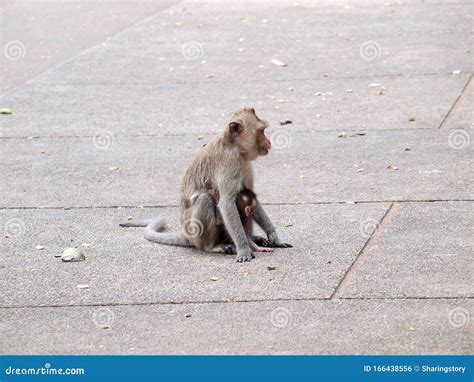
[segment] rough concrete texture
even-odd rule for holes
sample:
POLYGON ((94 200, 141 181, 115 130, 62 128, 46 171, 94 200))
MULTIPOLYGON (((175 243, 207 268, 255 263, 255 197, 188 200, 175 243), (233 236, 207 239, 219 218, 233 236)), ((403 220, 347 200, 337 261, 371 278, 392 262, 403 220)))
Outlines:
POLYGON ((41 214, 31 210, 14 210, 2 211, 2 221, 17 219, 25 223, 23 236, 6 240, 1 272, 5 275, 0 283, 4 292, 0 302, 1 306, 47 305, 150 302, 218 301, 264 299, 318 298, 329 297, 365 242, 364 223, 367 219, 381 220, 388 207, 387 203, 357 205, 303 205, 293 208, 287 205, 268 208, 269 215, 273 217, 283 239, 295 244, 294 249, 280 249, 271 254, 259 254, 251 263, 236 265, 233 256, 208 254, 191 249, 178 249, 147 242, 143 238, 143 228, 122 228, 117 225, 129 217, 141 218, 164 216, 172 229, 177 231, 178 209, 104 209, 42 210, 41 214), (80 245, 84 242, 92 245, 85 251, 90 254, 87 261, 65 265, 55 256, 68 246, 80 245), (53 285, 47 274, 56 268, 53 285), (76 285, 89 284, 89 290, 79 290, 76 285), (268 271, 267 266, 277 267, 274 271, 268 271), (36 250, 37 245, 43 246, 45 250, 36 250))
POLYGON ((456 354, 472 352, 472 324, 456 327, 453 321, 453 314, 474 309, 472 300, 336 300, 313 300, 309 301, 271 301, 234 303, 104 306, 82 306, 47 308, 18 308, 3 310, 0 333, 7 341, 1 352, 36 354, 107 354, 112 351, 122 354, 339 354, 456 354), (23 328, 16 333, 13 341, 11 328, 23 328))
MULTIPOLYGON (((255 161, 256 190, 263 202, 270 203, 299 203, 396 200, 470 199, 474 193, 474 175, 472 171, 473 145, 460 150, 453 148, 449 130, 368 131, 362 130, 346 133, 346 138, 338 138, 339 132, 293 132, 285 126, 269 132, 274 148, 270 155, 255 161)), ((180 178, 193 158, 211 136, 195 135, 122 137, 100 132, 97 136, 74 138, 5 139, 1 142, 5 159, 1 163, 4 173, 13 172, 15 177, 6 177, 0 188, 3 198, 0 202, 1 207, 126 206, 156 206, 177 205, 180 178)))
POLYGON ((10 0, 1 4, 0 107, 10 107, 14 114, 0 116, 0 354, 466 354, 472 353, 473 275, 473 200, 472 35, 473 5, 468 0, 381 2, 371 0, 335 1, 229 2, 166 1, 88 3, 88 7, 61 1, 44 8, 34 2, 10 0), (295 247, 258 255, 251 263, 237 264, 232 256, 208 254, 191 249, 162 246, 144 241, 142 228, 119 228, 118 223, 131 219, 165 216, 171 230, 178 230, 177 192, 183 171, 202 146, 225 126, 230 111, 248 104, 271 123, 272 153, 256 161, 256 191, 283 238, 295 247), (67 247, 85 245, 86 261, 66 264, 55 256, 67 247), (21 41, 19 58, 4 48, 12 41, 21 41), (271 59, 283 61, 287 66, 273 65, 271 59))

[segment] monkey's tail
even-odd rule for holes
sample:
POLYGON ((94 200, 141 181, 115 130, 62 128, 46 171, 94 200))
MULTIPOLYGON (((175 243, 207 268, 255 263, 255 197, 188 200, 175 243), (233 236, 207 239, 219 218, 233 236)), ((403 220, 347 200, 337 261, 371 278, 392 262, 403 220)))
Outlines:
POLYGON ((168 245, 189 247, 193 245, 188 238, 185 237, 182 233, 164 232, 159 232, 165 228, 165 220, 162 218, 155 218, 153 219, 148 219, 137 221, 132 221, 125 223, 118 224, 122 227, 146 227, 144 235, 145 239, 146 239, 152 242, 168 245))

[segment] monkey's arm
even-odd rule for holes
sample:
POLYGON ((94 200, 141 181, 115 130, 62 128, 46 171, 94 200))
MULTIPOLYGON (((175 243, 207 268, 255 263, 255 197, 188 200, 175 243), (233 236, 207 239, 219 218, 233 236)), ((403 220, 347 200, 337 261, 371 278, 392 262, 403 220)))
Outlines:
POLYGON ((241 262, 250 261, 253 257, 249 244, 238 210, 236 203, 236 196, 239 190, 238 184, 222 177, 219 186, 220 199, 219 200, 218 206, 224 222, 226 229, 235 245, 237 254, 236 261, 241 262))
POLYGON ((225 195, 221 195, 219 206, 225 226, 236 247, 237 255, 236 262, 241 262, 250 261, 253 257, 251 249, 250 249, 246 234, 241 221, 235 201, 235 197, 229 197, 225 195))
POLYGON ((283 248, 293 247, 291 244, 281 242, 276 232, 276 230, 262 206, 257 199, 256 203, 256 207, 252 215, 252 217, 254 220, 262 229, 267 235, 268 240, 267 240, 261 244, 256 242, 257 245, 262 245, 270 247, 283 248))

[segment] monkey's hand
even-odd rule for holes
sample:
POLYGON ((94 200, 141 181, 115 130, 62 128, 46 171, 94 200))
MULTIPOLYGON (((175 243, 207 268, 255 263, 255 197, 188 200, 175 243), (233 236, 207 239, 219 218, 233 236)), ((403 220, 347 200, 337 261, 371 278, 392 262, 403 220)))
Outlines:
POLYGON ((243 262, 248 262, 252 260, 252 259, 256 257, 254 256, 249 247, 249 249, 238 253, 236 259, 236 261, 240 263, 243 262))
POLYGON ((279 248, 289 248, 294 247, 290 244, 281 242, 276 232, 274 231, 275 232, 270 232, 268 235, 268 247, 279 248))

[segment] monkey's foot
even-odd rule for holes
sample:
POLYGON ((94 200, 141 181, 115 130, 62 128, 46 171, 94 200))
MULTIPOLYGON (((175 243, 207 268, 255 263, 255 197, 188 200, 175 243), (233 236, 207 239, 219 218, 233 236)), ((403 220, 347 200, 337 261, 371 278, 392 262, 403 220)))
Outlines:
POLYGON ((225 254, 235 254, 237 253, 236 248, 234 244, 221 244, 219 247, 217 252, 219 252, 225 254))
POLYGON ((277 243, 272 243, 272 247, 275 248, 291 248, 294 246, 288 243, 279 242, 277 243))
POLYGON ((289 248, 293 247, 292 245, 287 243, 283 243, 278 240, 267 239, 260 236, 253 235, 252 237, 252 241, 258 246, 260 246, 270 248, 289 248))
POLYGON ((252 259, 256 257, 250 252, 250 253, 237 254, 236 261, 240 263, 243 262, 248 262, 252 260, 252 259))
POLYGON ((273 248, 267 247, 258 247, 253 251, 260 252, 273 252, 273 248))
POLYGON ((252 251, 257 252, 273 252, 273 249, 269 247, 262 247, 257 245, 252 241, 250 241, 249 244, 252 251))

